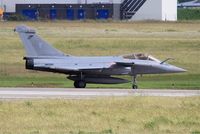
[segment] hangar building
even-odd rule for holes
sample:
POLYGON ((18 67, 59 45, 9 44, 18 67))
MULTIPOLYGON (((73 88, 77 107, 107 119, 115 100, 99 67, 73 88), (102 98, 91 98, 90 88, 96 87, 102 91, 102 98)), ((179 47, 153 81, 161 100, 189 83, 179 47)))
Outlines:
POLYGON ((8 16, 12 14, 20 14, 24 16, 30 20, 35 20, 39 18, 50 19, 62 19, 71 20, 94 19, 103 19, 126 20, 147 20, 170 21, 177 21, 177 0, 0 0, 0 4, 4 11, 4 16, 8 16))

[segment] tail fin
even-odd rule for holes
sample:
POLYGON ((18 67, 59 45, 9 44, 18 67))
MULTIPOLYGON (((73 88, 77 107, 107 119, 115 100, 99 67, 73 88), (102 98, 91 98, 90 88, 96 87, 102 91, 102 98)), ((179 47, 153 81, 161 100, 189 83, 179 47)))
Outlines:
POLYGON ((54 48, 46 42, 43 40, 37 35, 35 30, 23 25, 22 25, 15 27, 14 31, 18 32, 24 46, 26 51, 26 55, 27 57, 44 56, 62 56, 65 54, 60 51, 54 48))

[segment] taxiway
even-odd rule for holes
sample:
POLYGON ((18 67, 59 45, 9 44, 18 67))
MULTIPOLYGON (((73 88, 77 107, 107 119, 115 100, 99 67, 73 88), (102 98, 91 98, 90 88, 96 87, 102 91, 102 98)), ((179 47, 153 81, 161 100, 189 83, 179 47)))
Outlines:
POLYGON ((77 99, 97 97, 104 97, 131 96, 157 96, 176 97, 183 97, 196 96, 200 96, 200 90, 176 90, 164 89, 160 90, 156 89, 157 90, 151 89, 139 89, 135 90, 131 89, 80 89, 60 88, 0 88, 0 99, 57 99, 61 98, 66 99, 77 99))

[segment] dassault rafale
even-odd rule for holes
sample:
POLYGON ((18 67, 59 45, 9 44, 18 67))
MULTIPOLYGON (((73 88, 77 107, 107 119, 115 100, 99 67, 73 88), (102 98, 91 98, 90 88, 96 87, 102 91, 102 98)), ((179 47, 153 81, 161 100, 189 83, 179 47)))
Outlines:
POLYGON ((15 28, 14 31, 18 32, 23 44, 26 51, 26 56, 24 57, 26 70, 27 69, 41 71, 43 71, 66 74, 68 79, 74 81, 74 88, 85 88, 87 83, 104 84, 117 84, 130 82, 128 80, 120 78, 113 76, 124 75, 128 75, 132 77, 132 88, 137 89, 138 87, 136 82, 136 78, 138 75, 149 74, 175 73, 185 72, 186 70, 167 63, 170 58, 166 58, 168 59, 161 61, 157 59, 150 55, 142 54, 135 54, 116 56, 93 56, 95 57, 86 56, 82 57, 78 56, 74 56, 66 54, 56 49, 37 35, 35 30, 31 28, 24 25, 20 25, 15 28))

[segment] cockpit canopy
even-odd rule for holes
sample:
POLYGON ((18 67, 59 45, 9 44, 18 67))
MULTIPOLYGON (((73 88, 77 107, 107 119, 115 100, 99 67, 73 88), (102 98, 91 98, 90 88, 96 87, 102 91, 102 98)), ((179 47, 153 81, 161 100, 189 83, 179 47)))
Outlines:
POLYGON ((124 55, 123 58, 126 59, 133 59, 144 60, 148 60, 152 61, 161 62, 161 61, 157 59, 150 55, 141 53, 137 53, 139 54, 134 54, 124 55))

